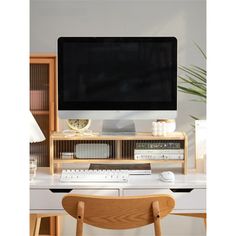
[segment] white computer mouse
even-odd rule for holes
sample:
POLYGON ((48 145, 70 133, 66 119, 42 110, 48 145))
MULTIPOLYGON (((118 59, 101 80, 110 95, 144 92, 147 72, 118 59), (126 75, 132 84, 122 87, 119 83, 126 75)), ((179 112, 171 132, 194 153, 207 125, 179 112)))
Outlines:
POLYGON ((175 176, 173 172, 169 171, 165 171, 160 174, 160 179, 165 182, 174 182, 175 180, 175 176))

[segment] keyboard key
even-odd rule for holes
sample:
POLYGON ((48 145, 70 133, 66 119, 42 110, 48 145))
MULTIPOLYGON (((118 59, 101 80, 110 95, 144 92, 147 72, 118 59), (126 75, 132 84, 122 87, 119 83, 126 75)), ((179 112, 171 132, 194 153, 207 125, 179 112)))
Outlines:
POLYGON ((119 182, 123 183, 128 182, 129 175, 128 171, 124 170, 63 170, 61 176, 60 181, 63 182, 85 182, 83 183, 90 182, 95 182, 93 183, 100 182, 108 183, 111 182, 119 182))

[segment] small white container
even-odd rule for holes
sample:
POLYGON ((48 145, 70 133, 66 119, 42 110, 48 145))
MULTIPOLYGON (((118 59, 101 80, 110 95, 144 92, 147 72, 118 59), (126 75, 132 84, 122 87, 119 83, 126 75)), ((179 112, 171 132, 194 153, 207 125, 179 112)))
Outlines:
POLYGON ((153 136, 157 136, 157 122, 152 122, 152 134, 153 136))
POLYGON ((162 126, 162 135, 166 135, 167 132, 168 134, 167 129, 168 131, 167 127, 166 122, 161 122, 162 126))
POLYGON ((155 122, 152 122, 152 129, 157 129, 157 122, 153 121, 155 122))
POLYGON ((167 133, 171 133, 175 131, 176 129, 176 124, 175 120, 166 120, 165 123, 166 127, 166 131, 167 133))
POLYGON ((156 123, 155 128, 155 134, 158 135, 165 135, 165 134, 174 132, 176 128, 176 125, 175 120, 158 120, 154 123, 156 123))
POLYGON ((161 122, 157 122, 157 134, 159 135, 163 135, 163 123, 161 122))

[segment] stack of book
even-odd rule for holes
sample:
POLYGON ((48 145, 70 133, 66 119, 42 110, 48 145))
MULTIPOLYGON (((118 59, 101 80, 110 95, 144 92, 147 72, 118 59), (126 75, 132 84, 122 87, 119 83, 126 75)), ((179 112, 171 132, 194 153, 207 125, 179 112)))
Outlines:
POLYGON ((134 159, 137 160, 183 160, 184 158, 184 150, 179 143, 150 143, 146 142, 144 143, 136 143, 136 146, 134 150, 134 159))

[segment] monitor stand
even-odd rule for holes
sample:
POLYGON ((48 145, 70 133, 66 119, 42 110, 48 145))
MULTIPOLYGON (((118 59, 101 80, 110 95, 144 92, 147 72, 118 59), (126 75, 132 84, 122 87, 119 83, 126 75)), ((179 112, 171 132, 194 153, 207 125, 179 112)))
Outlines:
POLYGON ((105 135, 135 135, 136 133, 135 125, 133 120, 105 120, 103 121, 102 134, 105 135))

